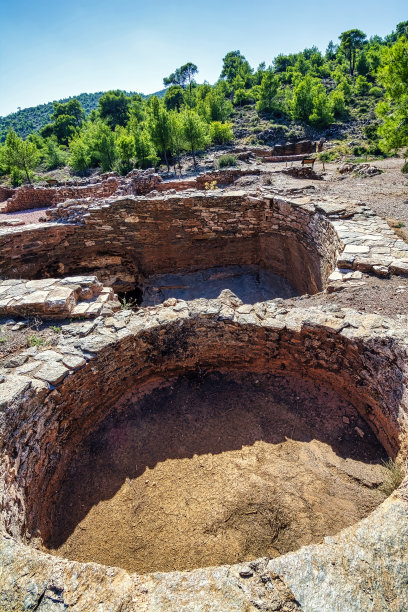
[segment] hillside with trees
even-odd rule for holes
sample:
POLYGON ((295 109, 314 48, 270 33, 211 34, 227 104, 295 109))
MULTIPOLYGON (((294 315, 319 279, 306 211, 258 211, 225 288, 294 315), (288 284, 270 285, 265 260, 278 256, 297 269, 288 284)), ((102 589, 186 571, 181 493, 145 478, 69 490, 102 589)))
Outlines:
MULTIPOLYGON (((20 109, 16 112, 0 118, 0 142, 4 142, 8 131, 11 126, 19 136, 25 138, 32 132, 38 131, 48 123, 54 111, 54 106, 55 102, 47 103, 23 109, 20 109)), ((82 93, 76 96, 58 100, 57 103, 64 103, 73 100, 78 100, 83 108, 86 115, 90 114, 92 110, 96 110, 99 100, 106 93, 101 91, 93 93, 82 93)), ((165 89, 154 94, 160 97, 164 95, 165 89)), ((134 92, 123 92, 129 96, 134 95, 134 92)))
POLYGON ((337 43, 330 41, 324 54, 315 46, 296 53, 276 56, 269 67, 264 62, 254 69, 239 50, 231 51, 225 55, 220 76, 216 84, 198 83, 199 68, 190 61, 162 79, 166 89, 163 97, 153 95, 149 97, 117 90, 94 94, 87 94, 20 112, 20 119, 1 124, 7 134, 0 152, 0 167, 4 178, 14 185, 33 179, 35 171, 54 169, 68 164, 73 173, 84 174, 95 168, 127 174, 132 168, 163 167, 168 170, 180 164, 180 156, 189 153, 195 166, 198 153, 213 145, 227 145, 231 143, 268 144, 310 136, 341 140, 357 133, 364 141, 360 153, 382 156, 408 145, 408 21, 396 25, 396 30, 384 38, 375 36, 368 39, 363 31, 354 29, 341 33, 337 43))

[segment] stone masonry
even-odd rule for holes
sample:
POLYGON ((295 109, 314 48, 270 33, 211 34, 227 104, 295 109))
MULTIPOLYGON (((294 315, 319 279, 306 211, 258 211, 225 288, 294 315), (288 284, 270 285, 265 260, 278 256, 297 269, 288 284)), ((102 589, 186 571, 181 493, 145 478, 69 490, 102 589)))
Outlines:
POLYGON ((406 325, 378 316, 357 314, 354 310, 329 307, 286 310, 272 301, 249 306, 242 303, 226 291, 218 300, 175 301, 134 313, 123 311, 112 317, 97 320, 90 328, 88 323, 66 325, 58 345, 51 351, 30 350, 25 352, 25 362, 7 370, 1 388, 2 491, 0 501, 2 512, 0 603, 3 610, 49 609, 55 611, 68 606, 77 611, 102 610, 209 610, 214 611, 257 610, 355 611, 386 612, 389 608, 403 610, 408 604, 406 577, 408 533, 407 492, 408 482, 366 519, 317 545, 313 545, 272 560, 260 559, 244 565, 140 576, 119 569, 58 559, 34 549, 36 524, 46 531, 49 519, 48 505, 52 500, 56 484, 79 441, 100 422, 114 400, 136 385, 140 389, 152 379, 161 380, 195 368, 275 372, 283 371, 326 382, 357 405, 391 455, 407 452, 404 443, 407 421, 406 365, 407 355, 406 325), (42 490, 41 498, 30 492, 42 490))
POLYGON ((58 318, 61 329, 52 346, 21 346, 0 368, 0 611, 89 612, 253 612, 257 610, 289 612, 401 612, 408 609, 408 478, 368 517, 321 542, 273 559, 263 558, 236 565, 140 575, 115 567, 71 561, 41 551, 41 538, 52 532, 53 510, 59 484, 83 439, 103 421, 126 393, 144 393, 165 381, 190 372, 250 372, 301 377, 330 387, 352 404, 368 424, 391 458, 408 463, 408 316, 387 317, 323 302, 312 307, 279 299, 247 304, 227 289, 215 299, 182 300, 170 297, 160 305, 129 310, 121 309, 113 291, 128 291, 155 274, 205 270, 216 266, 259 265, 289 280, 300 294, 337 291, 341 287, 352 300, 363 275, 408 276, 408 246, 368 207, 321 199, 295 192, 287 196, 260 182, 244 191, 233 183, 240 174, 232 172, 203 176, 187 181, 163 181, 151 171, 129 175, 108 198, 62 201, 49 212, 50 222, 14 227, 0 227, 0 316, 58 318), (204 190, 206 181, 232 185, 228 189, 204 190))
POLYGON ((46 279, 26 281, 18 279, 9 279, 0 281, 0 316, 38 317, 47 319, 54 318, 60 318, 95 317, 100 315, 105 305, 114 310, 121 307, 111 288, 103 286, 95 276, 85 277, 78 276, 61 279, 46 279))

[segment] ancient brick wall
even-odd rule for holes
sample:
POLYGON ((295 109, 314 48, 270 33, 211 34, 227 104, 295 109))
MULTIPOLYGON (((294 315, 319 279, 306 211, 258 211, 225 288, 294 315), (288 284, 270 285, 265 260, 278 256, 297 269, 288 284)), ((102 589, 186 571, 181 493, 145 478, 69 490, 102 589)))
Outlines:
POLYGON ((259 264, 288 279, 300 293, 313 293, 323 288, 327 277, 334 269, 339 241, 331 224, 320 214, 277 198, 250 197, 243 192, 225 192, 216 191, 185 196, 175 194, 158 197, 132 197, 120 198, 110 203, 90 208, 77 225, 49 223, 34 227, 24 226, 2 230, 0 234, 0 273, 15 278, 36 278, 78 274, 97 274, 100 281, 120 292, 129 290, 152 274, 200 270, 217 266, 259 264))
POLYGON ((111 196, 117 189, 119 185, 119 178, 112 177, 99 183, 81 186, 50 187, 40 187, 24 186, 16 189, 6 202, 6 206, 4 212, 15 212, 35 208, 48 207, 53 206, 68 199, 79 199, 88 198, 97 199, 111 196))
POLYGON ((1 186, 0 187, 0 202, 3 202, 11 197, 14 193, 14 189, 9 188, 1 186))
POLYGON ((272 147, 266 148, 255 147, 245 148, 259 157, 273 157, 277 156, 282 157, 309 154, 322 151, 323 149, 323 141, 302 140, 297 142, 288 142, 281 145, 278 144, 272 147))
POLYGON ((355 328, 350 337, 335 333, 342 320, 309 311, 301 311, 276 319, 274 313, 255 309, 248 319, 235 319, 233 307, 222 300, 202 301, 201 309, 183 313, 163 306, 128 323, 129 334, 122 338, 100 335, 75 340, 76 351, 84 351, 88 365, 66 377, 55 391, 44 388, 37 393, 19 390, 16 401, 7 405, 2 436, 3 469, 14 475, 6 485, 7 498, 0 502, 6 510, 2 514, 5 530, 19 539, 22 530, 40 527, 45 536, 53 520, 49 510, 66 466, 83 438, 105 417, 110 407, 127 392, 152 382, 170 378, 200 367, 203 371, 224 370, 271 372, 302 376, 327 384, 352 402, 372 428, 387 450, 395 456, 399 448, 398 432, 402 424, 399 420, 406 407, 404 403, 405 376, 403 371, 405 354, 397 339, 361 336, 355 328))

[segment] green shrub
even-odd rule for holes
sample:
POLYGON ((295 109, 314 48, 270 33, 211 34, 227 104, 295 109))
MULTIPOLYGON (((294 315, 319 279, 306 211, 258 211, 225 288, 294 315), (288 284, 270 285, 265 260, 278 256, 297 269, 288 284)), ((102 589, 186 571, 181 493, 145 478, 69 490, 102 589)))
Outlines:
POLYGON ((233 139, 232 123, 224 123, 217 121, 215 121, 210 124, 210 139, 213 144, 229 144, 233 139))
POLYGON ((364 146, 358 145, 360 146, 354 146, 352 149, 352 153, 355 157, 359 157, 368 153, 368 149, 364 146))
POLYGON ((359 115, 363 115, 367 113, 369 110, 369 106, 366 104, 361 104, 357 111, 359 115))
POLYGON ((379 136, 377 132, 379 124, 378 122, 373 122, 368 125, 363 127, 363 132, 366 137, 370 140, 374 140, 375 141, 379 140, 379 136))
POLYGON ((21 172, 18 168, 13 167, 10 172, 10 182, 13 187, 17 187, 23 184, 23 177, 21 172))
POLYGON ((219 157, 218 162, 218 167, 221 168, 237 166, 237 157, 233 155, 224 155, 219 157))
POLYGON ((27 338, 27 343, 29 347, 40 346, 41 346, 45 343, 44 342, 43 338, 40 337, 35 334, 34 334, 27 338))
POLYGON ((355 90, 358 95, 364 96, 368 94, 370 90, 370 85, 366 78, 364 76, 360 75, 359 75, 356 80, 355 85, 355 90))
POLYGON ((408 174, 408 161, 406 161, 403 166, 402 168, 402 172, 405 174, 408 174))
POLYGON ((368 153, 373 156, 378 156, 385 157, 384 152, 378 144, 378 143, 373 142, 375 143, 370 143, 368 147, 368 153))
POLYGON ((374 97, 378 98, 382 97, 383 93, 382 89, 380 87, 374 86, 369 91, 369 95, 374 97))
POLYGON ((218 167, 221 168, 226 168, 237 165, 237 159, 235 155, 220 155, 222 156, 218 158, 218 167))

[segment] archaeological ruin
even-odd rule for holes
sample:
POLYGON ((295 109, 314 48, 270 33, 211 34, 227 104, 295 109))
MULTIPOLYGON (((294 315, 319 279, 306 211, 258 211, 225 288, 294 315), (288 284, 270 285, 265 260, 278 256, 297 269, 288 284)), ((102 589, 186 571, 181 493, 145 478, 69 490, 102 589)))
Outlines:
POLYGON ((374 307, 391 286, 402 293, 408 288, 408 245, 368 203, 319 191, 325 180, 289 175, 284 168, 316 147, 316 142, 274 150, 242 148, 239 168, 210 171, 184 179, 164 178, 151 171, 133 171, 124 178, 112 173, 76 186, 24 187, 0 190, 0 337, 5 347, 0 365, 0 610, 243 611, 402 611, 408 607, 408 481, 402 472, 394 487, 390 481, 407 457, 408 397, 408 320, 405 309, 396 315, 388 302, 374 307), (28 210, 44 208, 36 222, 24 222, 28 210))

